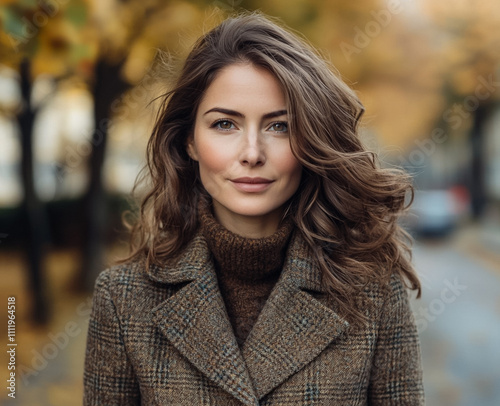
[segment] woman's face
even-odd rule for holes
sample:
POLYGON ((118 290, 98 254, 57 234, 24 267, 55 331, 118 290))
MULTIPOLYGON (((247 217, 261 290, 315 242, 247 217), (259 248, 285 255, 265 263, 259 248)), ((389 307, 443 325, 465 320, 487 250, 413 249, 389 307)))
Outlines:
POLYGON ((197 112, 193 136, 188 144, 188 152, 191 158, 198 161, 202 184, 212 197, 215 216, 222 225, 232 232, 251 238, 258 238, 270 235, 276 231, 280 221, 284 204, 296 191, 300 182, 302 167, 292 153, 289 140, 288 122, 284 96, 279 84, 273 75, 266 70, 249 64, 232 64, 221 70, 206 91, 197 112))

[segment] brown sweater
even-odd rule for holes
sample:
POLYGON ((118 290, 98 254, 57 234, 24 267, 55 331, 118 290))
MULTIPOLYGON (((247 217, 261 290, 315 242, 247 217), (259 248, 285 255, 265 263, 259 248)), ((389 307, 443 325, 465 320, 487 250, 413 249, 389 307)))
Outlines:
POLYGON ((293 225, 292 221, 288 218, 283 221, 278 230, 271 236, 259 239, 246 238, 233 233, 222 226, 214 217, 209 206, 200 205, 200 220, 204 237, 213 256, 220 290, 238 343, 241 347, 249 334, 280 275, 293 225))

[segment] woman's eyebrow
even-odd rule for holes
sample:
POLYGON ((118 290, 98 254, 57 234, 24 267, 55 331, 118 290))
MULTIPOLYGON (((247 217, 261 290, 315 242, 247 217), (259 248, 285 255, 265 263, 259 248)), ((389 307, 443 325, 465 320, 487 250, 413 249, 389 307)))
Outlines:
MULTIPOLYGON (((217 107, 215 107, 205 112, 204 115, 205 115, 212 112, 217 112, 228 115, 244 118, 244 114, 234 110, 223 108, 217 107)), ((276 111, 267 113, 263 115, 263 119, 267 119, 277 117, 284 115, 287 115, 287 110, 278 110, 276 111)))
POLYGON ((279 110, 277 111, 276 111, 264 114, 263 118, 266 119, 277 117, 285 115, 287 115, 287 110, 279 110))

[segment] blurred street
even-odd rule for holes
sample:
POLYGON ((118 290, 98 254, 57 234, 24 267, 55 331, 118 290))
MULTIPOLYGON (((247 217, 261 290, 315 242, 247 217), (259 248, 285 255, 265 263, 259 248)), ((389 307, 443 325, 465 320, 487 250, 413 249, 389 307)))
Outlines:
POLYGON ((490 222, 481 226, 468 227, 446 241, 429 241, 417 243, 414 249, 414 261, 423 284, 423 298, 413 303, 421 340, 427 405, 452 406, 498 406, 500 401, 500 228, 490 222))

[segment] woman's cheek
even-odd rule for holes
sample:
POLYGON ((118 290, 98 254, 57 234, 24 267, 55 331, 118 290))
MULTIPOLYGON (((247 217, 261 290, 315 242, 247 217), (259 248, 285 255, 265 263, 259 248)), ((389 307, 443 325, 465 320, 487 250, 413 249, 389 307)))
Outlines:
POLYGON ((223 184, 228 161, 228 157, 224 150, 224 146, 217 146, 212 143, 202 143, 198 144, 200 176, 201 180, 204 187, 211 196, 216 199, 222 191, 223 184))
POLYGON ((286 145, 282 145, 280 149, 276 148, 275 150, 277 153, 275 161, 279 166, 279 171, 283 174, 287 174, 291 180, 299 181, 302 173, 302 166, 293 154, 290 147, 288 143, 286 145))
POLYGON ((216 174, 222 172, 227 165, 229 157, 223 144, 219 145, 216 143, 211 143, 201 143, 199 146, 199 164, 208 172, 216 174))

